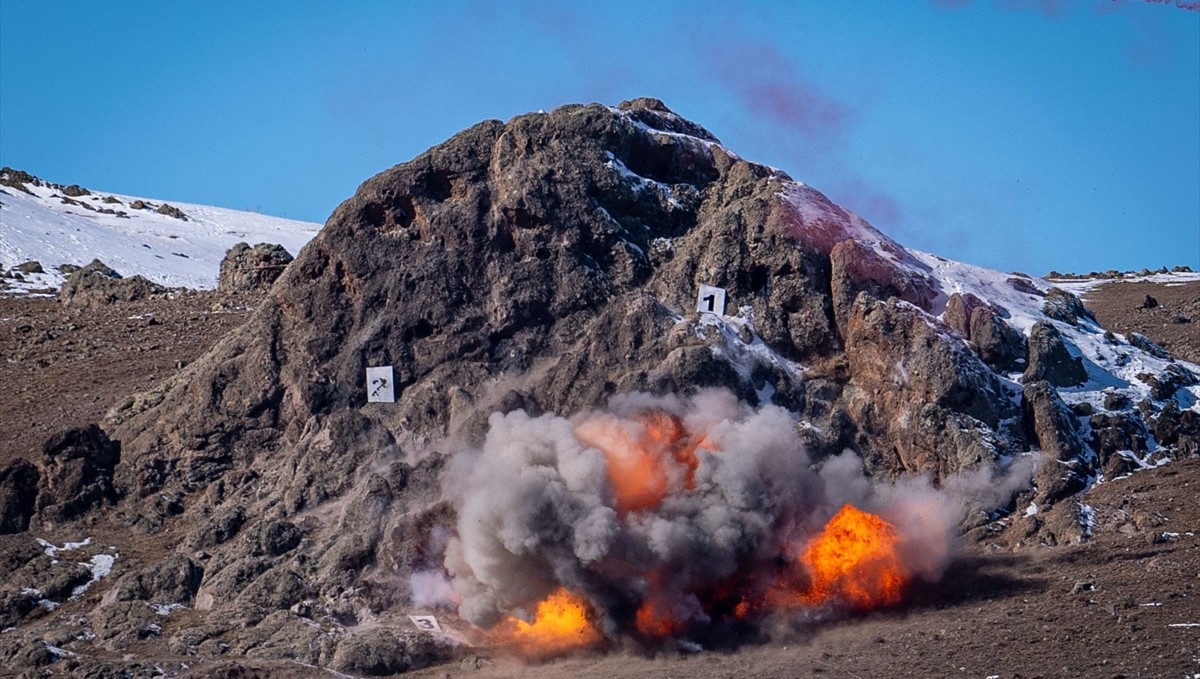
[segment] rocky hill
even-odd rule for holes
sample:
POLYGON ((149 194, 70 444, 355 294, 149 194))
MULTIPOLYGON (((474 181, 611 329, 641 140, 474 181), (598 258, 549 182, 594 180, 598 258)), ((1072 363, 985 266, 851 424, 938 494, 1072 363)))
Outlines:
POLYGON ((355 673, 387 674, 453 656, 455 636, 420 633, 401 617, 452 601, 463 605, 441 616, 462 630, 525 614, 557 584, 585 590, 608 639, 678 637, 712 642, 718 612, 738 603, 715 591, 741 577, 758 594, 782 539, 807 534, 855 497, 904 526, 898 489, 870 497, 868 485, 910 489, 921 474, 964 502, 948 521, 957 531, 1001 545, 1076 543, 1089 537, 1095 515, 1075 497, 1090 484, 1198 451, 1196 366, 1178 361, 1143 336, 1106 333, 1076 297, 1037 278, 986 271, 909 250, 787 174, 742 159, 702 128, 648 98, 618 106, 572 106, 478 125, 363 184, 290 265, 249 319, 201 357, 151 391, 130 396, 95 427, 65 432, 47 443, 38 464, 16 463, 0 471, 0 506, 6 507, 3 557, 15 575, 0 591, 1 624, 18 626, 0 645, 0 656, 31 665, 64 657, 39 642, 56 606, 91 581, 102 594, 88 614, 58 628, 95 636, 65 652, 119 655, 155 642, 176 656, 287 658, 355 673), (683 477, 667 477, 657 498, 624 496, 609 456, 611 483, 571 466, 605 464, 578 451, 606 447, 613 431, 653 432, 646 417, 665 417, 683 477), (74 546, 90 559, 79 569, 37 545, 32 535, 67 535, 101 530, 115 546, 74 546), (369 401, 366 368, 391 365, 395 402, 369 401), (159 545, 140 559, 123 558, 121 540, 159 545), (654 577, 622 570, 638 558, 658 559, 654 577), (164 633, 155 609, 187 618, 164 633), (728 543, 694 542, 736 524, 728 543), (525 578, 489 572, 496 559, 525 578), (687 565, 712 558, 711 572, 687 565))

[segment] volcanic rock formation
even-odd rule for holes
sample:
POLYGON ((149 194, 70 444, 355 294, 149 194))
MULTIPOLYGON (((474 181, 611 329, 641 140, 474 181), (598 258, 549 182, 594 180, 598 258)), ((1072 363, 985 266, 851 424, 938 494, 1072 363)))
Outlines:
MULTIPOLYGON (((167 642, 181 652, 216 653, 214 638, 233 636, 264 653, 366 672, 373 666, 363 637, 326 639, 296 620, 326 616, 346 625, 411 602, 405 584, 413 574, 438 569, 456 508, 441 494, 444 470, 457 449, 481 445, 493 412, 577 414, 625 393, 693 394, 705 386, 727 389, 747 406, 775 405, 789 412, 810 459, 818 463, 851 448, 877 480, 927 473, 936 481, 1042 448, 1046 463, 1035 477, 1037 500, 1047 508, 1083 487, 1151 417, 1181 451, 1200 440, 1193 412, 1151 397, 1119 406, 1123 425, 1093 418, 1098 438, 1074 416, 1055 385, 1102 388, 1066 332, 1101 332, 1069 292, 1049 296, 1031 280, 996 274, 997 287, 970 291, 949 287, 939 258, 907 250, 852 213, 782 172, 741 159, 705 130, 649 98, 612 107, 593 104, 481 123, 364 183, 284 271, 250 321, 154 391, 131 398, 110 413, 95 444, 120 446, 108 488, 109 453, 92 484, 37 506, 74 512, 116 497, 115 522, 149 534, 186 526, 178 555, 122 576, 100 615, 114 640, 141 630, 128 601, 191 605, 212 612, 204 625, 167 642), (395 403, 368 403, 364 368, 394 366, 395 403), (700 284, 724 288, 727 306, 708 315, 694 312, 700 284), (1028 300, 1031 317, 1011 307, 1010 299, 1028 300)), ((426 637, 388 633, 378 643, 407 650, 410 667, 439 656, 426 637)), ((1105 350, 1142 358, 1145 354, 1119 341, 1105 350)), ((1083 535, 1077 520, 1061 530, 1060 541, 1083 535)), ((1156 374, 1167 359, 1146 357, 1143 369, 1156 374)), ((1194 384, 1195 376, 1182 367, 1177 384, 1194 384)), ((34 478, 27 470, 11 470, 8 479, 34 478)), ((12 496, 30 484, 7 481, 12 496)), ((21 527, 28 518, 17 516, 3 525, 21 527)))

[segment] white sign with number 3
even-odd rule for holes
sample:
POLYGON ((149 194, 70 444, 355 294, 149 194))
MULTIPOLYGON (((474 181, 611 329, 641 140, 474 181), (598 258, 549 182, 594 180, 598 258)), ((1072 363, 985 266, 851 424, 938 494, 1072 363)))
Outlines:
POLYGON ((699 289, 696 309, 697 313, 713 313, 723 317, 726 303, 726 293, 725 289, 701 284, 699 289))
POLYGON ((434 616, 424 615, 409 615, 411 621, 419 630, 426 631, 436 631, 440 633, 441 629, 437 620, 434 616))

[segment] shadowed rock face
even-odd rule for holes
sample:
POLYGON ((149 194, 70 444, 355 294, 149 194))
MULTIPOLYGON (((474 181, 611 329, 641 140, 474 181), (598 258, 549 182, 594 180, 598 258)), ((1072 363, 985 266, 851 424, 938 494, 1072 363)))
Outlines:
MULTIPOLYGON (((1069 495, 1087 477, 1087 450, 1065 405, 1046 382, 1076 379, 1060 337, 1043 330, 1031 345, 1024 403, 993 369, 1011 371, 1026 360, 1024 337, 1001 319, 1007 315, 973 297, 948 298, 919 259, 865 222, 776 170, 742 160, 698 125, 673 114, 658 100, 640 99, 613 108, 592 104, 480 123, 412 160, 367 180, 285 270, 249 321, 156 390, 130 399, 109 414, 104 428, 121 449, 111 487, 63 497, 54 471, 43 494, 58 506, 78 495, 91 503, 118 495, 117 521, 150 533, 183 521, 182 546, 204 555, 151 565, 121 581, 116 602, 98 614, 106 629, 139 628, 125 599, 194 603, 197 610, 230 611, 211 635, 177 640, 203 649, 218 633, 271 622, 270 613, 317 599, 342 621, 388 608, 408 595, 396 582, 441 563, 438 529, 454 519, 438 488, 455 441, 479 441, 493 411, 573 413, 629 391, 682 392, 721 385, 755 406, 767 397, 812 425, 801 432, 815 460, 853 446, 877 477, 922 472, 939 478, 1039 444, 1053 454, 1040 500, 1049 503, 1069 495), (700 284, 725 288, 729 321, 700 322, 694 310, 700 284), (394 367, 396 403, 367 403, 365 367, 394 367), (1069 477, 1055 474, 1059 461, 1079 461, 1069 477), (931 315, 948 299, 944 323, 931 315)), ((325 648, 309 644, 302 624, 290 632, 299 658, 359 671, 405 669, 379 664, 376 651, 398 639, 325 648)))

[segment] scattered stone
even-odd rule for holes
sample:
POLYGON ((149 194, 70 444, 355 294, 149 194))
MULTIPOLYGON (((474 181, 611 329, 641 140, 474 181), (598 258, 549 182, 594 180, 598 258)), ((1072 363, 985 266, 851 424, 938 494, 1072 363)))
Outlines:
POLYGON ((1149 294, 1146 294, 1144 299, 1142 303, 1138 306, 1138 309, 1143 310, 1151 309, 1159 306, 1158 300, 1149 294))
POLYGON ((41 263, 35 260, 31 260, 19 264, 14 267, 15 270, 26 274, 40 274, 44 273, 41 263))
POLYGON ((155 210, 156 213, 179 219, 183 221, 188 221, 187 215, 180 209, 167 203, 164 203, 155 210))

